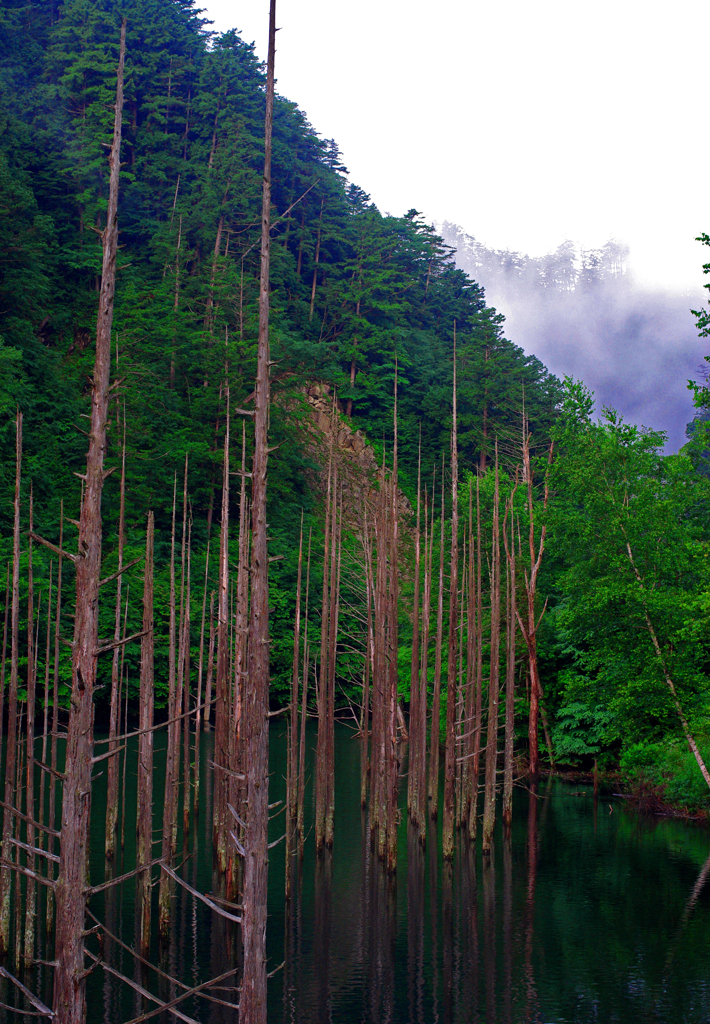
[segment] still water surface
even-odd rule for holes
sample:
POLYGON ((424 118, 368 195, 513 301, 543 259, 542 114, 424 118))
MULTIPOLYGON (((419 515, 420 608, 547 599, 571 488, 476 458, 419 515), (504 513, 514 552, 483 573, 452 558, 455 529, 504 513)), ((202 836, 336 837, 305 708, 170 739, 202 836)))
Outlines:
MULTIPOLYGON (((335 847, 331 855, 316 860, 310 832, 302 864, 294 864, 292 899, 284 900, 284 844, 271 850, 269 905, 269 1021, 275 1024, 386 1024, 427 1024, 457 1022, 562 1024, 664 1022, 671 1024, 710 1022, 710 880, 710 831, 677 820, 640 818, 623 800, 608 795, 595 803, 590 788, 549 779, 533 795, 521 786, 516 792, 511 840, 497 834, 491 863, 460 841, 453 866, 442 865, 439 835, 423 849, 407 833, 406 812, 401 816, 398 876, 388 880, 371 852, 366 818, 359 808, 359 746, 350 728, 337 727, 335 847)), ((155 941, 151 961, 189 987, 221 974, 236 965, 239 949, 238 927, 220 918, 188 892, 177 889, 174 900, 174 925, 169 949, 161 954, 155 941)), ((212 871, 209 791, 211 736, 201 742, 202 811, 178 858, 180 875, 201 892, 220 892, 212 871)), ((89 1024, 114 1024, 137 1017, 154 1006, 107 973, 96 970, 89 979, 89 1024)), ((114 934, 133 945, 135 879, 93 899, 90 907, 114 934)), ((105 962, 166 1001, 181 991, 149 970, 142 970, 115 942, 104 942, 105 962)), ((184 1014, 206 1024, 236 1023, 237 1012, 222 1004, 192 997, 179 1005, 184 1014)), ((92 843, 92 884, 104 880, 102 782, 96 781, 92 843)), ((283 798, 285 741, 283 726, 272 727, 270 802, 283 798)), ((125 863, 132 867, 135 842, 135 751, 129 757, 125 863)), ((159 837, 163 780, 156 776, 156 841, 159 837)), ((229 978, 215 995, 225 1002, 238 1000, 229 978)), ((275 808, 270 835, 275 840, 284 832, 283 817, 275 808)), ((38 991, 46 998, 49 976, 37 978, 38 991)), ((156 766, 161 766, 161 739, 156 739, 156 766)), ((307 818, 312 817, 312 794, 309 790, 307 818)), ((161 1013, 152 1020, 176 1019, 161 1013)), ((89 948, 100 950, 93 936, 89 948)))

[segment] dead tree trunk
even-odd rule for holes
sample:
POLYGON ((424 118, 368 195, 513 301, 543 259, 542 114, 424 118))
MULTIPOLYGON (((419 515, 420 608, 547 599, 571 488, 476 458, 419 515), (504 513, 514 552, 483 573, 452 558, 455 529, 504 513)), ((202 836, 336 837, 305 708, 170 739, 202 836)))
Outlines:
POLYGON ((18 410, 16 418, 16 472, 14 502, 11 637, 11 670, 8 708, 9 712, 5 772, 2 857, 4 862, 0 871, 0 955, 5 956, 10 952, 10 909, 12 886, 12 873, 8 863, 14 859, 10 841, 13 827, 13 816, 10 809, 13 805, 17 755, 17 708, 19 649, 20 506, 22 446, 22 413, 18 410))
POLYGON ((483 639, 482 594, 482 539, 480 501, 480 478, 476 477, 477 501, 476 556, 476 626, 475 649, 475 702, 473 726, 473 744, 471 790, 471 802, 469 816, 469 838, 474 843, 476 838, 478 820, 477 816, 482 724, 483 639))
POLYGON ((105 837, 105 855, 108 860, 114 860, 118 813, 119 760, 116 738, 119 730, 119 671, 121 624, 121 600, 124 535, 125 502, 126 440, 126 423, 124 407, 118 540, 118 563, 117 570, 114 639, 115 646, 112 659, 111 687, 109 729, 109 750, 112 754, 107 761, 107 795, 105 837))
MULTIPOLYGON (((59 558, 58 563, 56 607, 55 612, 53 691, 51 771, 49 785, 49 824, 52 829, 56 829, 56 801, 58 781, 56 774, 57 766, 57 744, 59 720, 59 670, 61 607, 62 603, 63 533, 63 499, 60 504, 59 558)), ((47 935, 52 934, 54 927, 54 890, 48 887, 47 895, 46 918, 47 935)), ((50 851, 56 854, 56 838, 51 838, 49 845, 50 851)), ((49 862, 48 872, 54 870, 49 862)))
MULTIPOLYGON (((209 564, 209 557, 210 543, 208 539, 207 545, 201 619, 198 664, 198 676, 196 706, 194 747, 193 786, 194 791, 193 812, 196 819, 199 811, 200 765, 200 734, 202 722, 202 715, 204 652, 204 643, 209 564)), ((204 709, 206 715, 209 716, 209 706, 204 709)))
POLYGON ((337 485, 338 481, 336 473, 333 501, 333 523, 331 547, 331 565, 328 664, 327 706, 326 717, 326 797, 325 820, 325 843, 328 848, 332 848, 334 841, 335 773, 334 728, 334 716, 337 638, 339 613, 340 574, 341 570, 342 500, 338 501, 337 485))
POLYGON ((188 837, 190 829, 191 796, 190 725, 190 688, 191 668, 190 649, 191 627, 191 543, 192 515, 190 506, 188 526, 186 591, 183 629, 184 639, 183 699, 182 703, 183 723, 183 838, 188 837))
POLYGON ((361 718, 360 722, 361 736, 361 778, 360 797, 361 807, 365 809, 367 800, 367 785, 370 772, 369 751, 370 721, 370 688, 373 651, 372 600, 373 596, 372 579, 372 549, 367 516, 367 507, 364 508, 364 520, 363 549, 365 571, 366 601, 366 629, 361 718))
MULTIPOLYGON (((245 776, 246 757, 245 744, 245 710, 247 686, 249 599, 250 513, 247 495, 246 448, 246 429, 243 423, 242 432, 241 482, 239 509, 238 564, 236 594, 235 639, 232 722, 230 730, 230 774, 228 787, 231 805, 245 818, 246 795, 245 776)), ((228 892, 235 894, 237 890, 238 868, 236 859, 237 849, 232 843, 229 847, 228 892)))
POLYGON ((443 832, 442 839, 444 860, 452 860, 454 851, 455 784, 456 780, 456 725, 455 710, 457 686, 456 658, 457 650, 456 632, 458 613, 458 473, 456 379, 456 328, 454 323, 453 378, 453 411, 451 441, 452 511, 451 522, 450 585, 446 720, 444 786, 443 832))
POLYGON ((309 538, 307 560, 304 617, 304 629, 301 709, 297 793, 297 825, 299 852, 299 857, 303 857, 304 835, 304 807, 305 785, 305 740, 309 667, 308 638, 308 618, 311 556, 312 528, 309 528, 309 538))
MULTIPOLYGON (((172 859, 173 853, 172 837, 173 833, 173 815, 174 801, 172 796, 177 774, 177 746, 179 739, 178 724, 175 720, 176 690, 176 664, 175 563, 176 484, 175 475, 171 525, 170 588, 169 607, 169 684, 167 741, 163 811, 163 824, 161 853, 163 861, 168 865, 172 859)), ((164 943, 170 935, 171 880, 166 871, 161 871, 159 891, 159 934, 164 943)))
POLYGON ((254 417, 255 445, 252 475, 252 543, 251 576, 252 587, 249 626, 249 684, 246 708, 247 792, 248 813, 245 837, 245 862, 242 925, 244 968, 240 1001, 240 1021, 244 1024, 266 1024, 266 946, 268 855, 268 781, 269 743, 268 720, 269 674, 268 562, 266 505, 267 493, 269 386, 269 289, 271 178, 271 149, 274 95, 275 19, 275 0, 270 1, 270 11, 266 93, 265 150, 262 213, 258 354, 254 417))
MULTIPOLYGON (((525 569, 525 582, 527 613, 525 620, 516 610, 517 619, 527 647, 530 678, 529 749, 529 775, 534 782, 539 776, 539 756, 538 729, 542 688, 539 676, 537 653, 537 631, 540 623, 536 616, 536 606, 537 582, 545 545, 546 525, 542 526, 539 542, 536 546, 534 524, 533 477, 530 454, 530 436, 526 417, 523 417, 522 451, 524 477, 527 487, 528 525, 528 538, 530 570, 525 569)), ((544 492, 543 509, 547 506, 549 491, 548 481, 546 476, 544 492)), ((549 450, 548 465, 552 463, 553 447, 551 443, 549 450)))
POLYGON ((230 437, 229 389, 227 389, 227 412, 224 448, 222 503, 219 562, 217 614, 217 660, 215 690, 216 703, 215 712, 213 839, 219 871, 224 874, 227 868, 227 807, 229 787, 228 771, 230 762, 229 715, 229 651, 228 647, 229 613, 229 486, 230 437))
MULTIPOLYGON (((34 750, 35 728, 37 647, 34 635, 34 599, 33 552, 32 536, 34 527, 33 520, 33 488, 31 484, 30 492, 29 521, 28 564, 27 643, 26 754, 25 795, 25 811, 29 820, 26 829, 26 842, 31 848, 35 848, 35 829, 32 823, 35 819, 34 802, 34 769, 35 763, 34 750)), ((34 945, 37 889, 35 879, 29 876, 26 881, 25 904, 24 965, 29 968, 34 960, 34 945)), ((34 852, 27 854, 26 867, 34 872, 36 861, 34 852)))
MULTIPOLYGON (((8 561, 6 569, 6 581, 5 604, 3 630, 2 653, 0 663, 0 729, 4 720, 5 682, 5 676, 8 630, 10 606, 10 564, 8 561)), ((0 753, 0 764, 2 763, 1 752, 0 753)))
POLYGON ((410 675, 410 742, 408 784, 408 812, 413 823, 418 826, 420 819, 419 792, 418 787, 421 752, 419 744, 421 732, 420 727, 420 717, 422 712, 420 695, 421 691, 419 671, 420 593, 420 579, 421 571, 420 548, 421 448, 421 429, 420 431, 417 489, 417 510, 416 517, 414 582, 412 648, 410 675))
POLYGON ((122 23, 115 109, 114 136, 109 158, 110 179, 106 226, 102 236, 103 259, 92 392, 91 422, 76 561, 76 602, 74 640, 72 652, 72 688, 67 739, 62 815, 60 866, 56 887, 56 963, 54 981, 54 1009, 58 1024, 82 1024, 86 1015, 84 957, 84 937, 93 744, 93 694, 97 665, 99 590, 101 563, 101 499, 105 476, 104 462, 109 391, 111 332, 115 289, 118 224, 117 218, 126 26, 125 18, 122 23))
MULTIPOLYGON (((511 538, 510 549, 506 542, 507 566, 506 637, 506 685, 503 800, 502 819, 506 832, 509 833, 512 821, 514 733, 515 669, 516 641, 516 568, 514 528, 511 498, 505 517, 506 521, 510 510, 511 530, 511 538)), ((506 537, 507 524, 504 519, 503 532, 506 537)))
POLYGON ((432 566, 434 525, 434 505, 435 479, 432 486, 432 507, 431 528, 429 522, 427 494, 425 488, 424 503, 425 535, 424 540, 424 591, 422 613, 422 625, 420 646, 418 739, 419 751, 417 769, 417 783, 419 816, 418 825, 420 842, 424 844, 426 840, 427 814, 427 764, 426 751, 428 680, 432 566))
POLYGON ((287 743, 287 780, 286 803, 286 897, 290 897, 290 888, 291 874, 290 865, 293 848, 292 840, 297 813, 298 761, 298 717, 300 650, 301 587, 303 563, 303 510, 302 510, 299 540, 299 548, 294 626, 292 673, 287 743))
POLYGON ((318 725, 315 788, 315 844, 317 853, 322 852, 326 839, 327 787, 327 717, 328 713, 330 616, 331 604, 330 598, 331 558, 331 535, 334 531, 333 496, 335 488, 333 484, 333 440, 336 412, 334 399, 331 417, 331 429, 329 445, 329 457, 324 534, 323 576, 322 585, 320 664, 319 666, 317 698, 318 725))
MULTIPOLYGON (((153 608, 153 576, 154 514, 149 511, 146 538, 140 678, 138 773, 137 867, 144 867, 152 861, 153 772, 154 659, 153 608)), ((152 886, 149 868, 138 875, 136 916, 137 920, 139 949, 142 956, 147 957, 150 951, 151 905, 152 886)))
POLYGON ((205 704, 203 722, 203 729, 206 733, 210 731, 210 724, 214 660, 215 638, 214 608, 215 592, 213 589, 210 594, 210 605, 209 620, 210 630, 205 688, 205 704))
POLYGON ((482 850, 484 854, 490 854, 492 849, 492 840, 495 818, 499 688, 500 604, 500 539, 499 516, 499 477, 497 440, 495 450, 495 482, 492 533, 491 574, 491 628, 488 709, 485 767, 485 783, 482 850))
POLYGON ((438 814, 438 790, 440 751, 440 697, 443 630, 444 574, 445 493, 443 463, 442 461, 441 509, 439 567, 439 581, 437 611, 437 625, 435 655, 434 689, 433 693, 430 750, 429 791, 429 809, 431 817, 436 818, 438 814))

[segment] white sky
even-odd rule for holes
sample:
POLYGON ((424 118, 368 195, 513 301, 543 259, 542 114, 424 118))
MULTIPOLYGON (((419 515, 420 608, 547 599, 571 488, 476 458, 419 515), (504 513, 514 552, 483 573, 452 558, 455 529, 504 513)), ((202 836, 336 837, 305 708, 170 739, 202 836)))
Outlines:
MULTIPOLYGON (((277 91, 299 105, 319 134, 338 142, 352 181, 369 193, 381 211, 399 215, 416 206, 430 220, 452 220, 489 246, 541 255, 567 237, 591 247, 615 237, 631 246, 631 265, 638 280, 648 285, 691 289, 701 296, 702 266, 710 256, 694 239, 702 230, 710 232, 707 40, 710 35, 710 2, 702 0, 594 0, 488 0, 487 4, 452 0, 350 0, 277 0, 277 91)), ((235 27, 265 60, 269 0, 201 0, 217 31, 235 27)))

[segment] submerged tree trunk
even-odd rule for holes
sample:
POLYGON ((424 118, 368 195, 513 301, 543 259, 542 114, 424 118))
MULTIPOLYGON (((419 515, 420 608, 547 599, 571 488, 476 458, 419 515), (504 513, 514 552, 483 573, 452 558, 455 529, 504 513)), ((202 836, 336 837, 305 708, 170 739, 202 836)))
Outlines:
POLYGON ((7 955, 10 951, 10 906, 12 887, 12 872, 9 863, 13 858, 10 841, 13 825, 13 816, 10 809, 13 805, 17 750, 17 707, 19 651, 19 584, 20 562, 20 506, 22 451, 22 414, 18 409, 16 419, 16 470, 14 502, 11 635, 11 672, 8 705, 9 712, 5 772, 2 857, 4 862, 0 871, 0 955, 7 955))
POLYGON ((499 519, 499 478, 497 440, 495 454, 495 482, 492 537, 491 572, 491 628, 488 713, 485 766, 485 785, 482 848, 484 854, 491 854, 492 840, 495 817, 499 684, 500 604, 500 542, 499 519))
MULTIPOLYGON (((148 865, 152 859, 153 764, 154 658, 153 614, 153 573, 154 517, 153 512, 149 512, 147 523, 141 649, 138 766, 137 798, 138 802, 137 837, 137 867, 148 865)), ((138 875, 137 888, 137 923, 140 953, 145 957, 149 956, 150 946, 152 887, 149 868, 138 875)))
POLYGON ((311 526, 309 533, 306 575, 306 583, 304 609, 304 629, 301 710, 298 764, 297 799, 297 825, 299 857, 303 857, 304 835, 304 807, 305 785, 305 731, 307 711, 308 678, 309 674, 308 635, 308 620, 310 577, 312 530, 311 526))
MULTIPOLYGON (((420 601, 420 577, 421 573, 420 556, 421 537, 420 533, 421 475, 421 437, 420 435, 417 487, 417 508, 416 519, 412 647, 410 675, 410 743, 408 785, 408 811, 413 824, 418 825, 420 820, 419 791, 418 787, 421 753, 419 744, 420 738, 420 718, 422 710, 419 663, 420 601)), ((424 715, 426 712, 426 703, 424 703, 424 715)))
POLYGON ((443 629, 444 577, 444 534, 445 512, 444 493, 445 495, 443 465, 442 461, 441 507, 439 569, 439 587, 438 592, 434 687, 432 702, 429 777, 429 811, 431 816, 436 818, 438 814, 438 787, 440 755, 439 751, 440 729, 440 696, 443 629))
MULTIPOLYGON (((169 613, 169 681, 167 742, 163 812, 163 822, 161 856, 165 864, 169 864, 172 858, 173 813, 174 803, 172 796, 176 778, 178 753, 176 748, 179 740, 178 724, 175 720, 176 669, 175 660, 175 534, 176 508, 176 478, 175 476, 171 524, 170 584, 169 613)), ((168 939, 170 927, 171 881, 166 871, 161 871, 159 890, 159 932, 162 943, 168 939)))
POLYGON ((447 700, 445 742, 444 798, 442 840, 444 860, 452 860, 454 851, 454 830, 456 763, 456 726, 455 709, 457 688, 456 683, 456 666, 457 642, 456 633, 458 613, 458 475, 456 365, 456 328, 454 323, 453 376, 453 391, 451 447, 452 506, 451 527, 449 618, 447 679, 447 700))
POLYGON ((266 506, 267 490, 269 386, 269 287, 271 176, 271 148, 274 96, 275 0, 270 0, 269 45, 267 68, 264 175, 263 185, 258 352, 254 418, 255 442, 252 477, 252 548, 251 571, 252 590, 249 627, 249 685, 246 709, 247 789, 248 814, 246 831, 242 926, 244 969, 240 999, 240 1021, 244 1024, 266 1024, 266 946, 268 855, 268 722, 269 672, 268 565, 266 506))
MULTIPOLYGON (((27 649, 26 748, 25 799, 25 810, 29 819, 26 830, 26 842, 31 848, 35 848, 35 829, 32 823, 35 819, 34 800, 34 751, 36 696, 36 677, 37 652, 34 634, 34 604, 33 551, 32 539, 33 529, 33 488, 31 484, 30 492, 28 560, 27 649)), ((25 910, 24 963, 26 967, 32 966, 34 958, 34 948, 36 905, 37 892, 35 879, 28 876, 25 885, 25 910)), ((36 863, 34 852, 27 854, 26 865, 29 870, 34 871, 36 863)))
POLYGON ((108 860, 114 859, 118 816, 119 759, 116 739, 119 729, 119 671, 121 623, 121 600, 124 535, 125 501, 126 447, 126 423, 124 406, 118 539, 118 557, 114 633, 114 648, 112 660, 109 732, 109 750, 112 754, 107 761, 107 794, 105 836, 105 855, 108 860))
MULTIPOLYGON (((511 536, 510 553, 507 559, 506 642, 506 685, 503 800, 502 817, 505 829, 509 832, 512 820, 513 766, 514 742, 515 660, 516 648, 516 595, 514 529, 513 518, 511 513, 511 536)), ((507 524, 504 520, 503 528, 504 536, 507 528, 507 524)), ((508 511, 512 509, 511 500, 508 511)))
POLYGON ((114 134, 109 160, 110 180, 106 225, 102 237, 103 259, 92 392, 91 422, 76 564, 76 602, 74 640, 72 655, 72 687, 67 740, 63 797, 60 862, 56 890, 56 963, 54 981, 54 1009, 58 1024, 82 1024, 86 1015, 84 957, 84 930, 88 865, 93 743, 93 695, 97 666, 99 591, 101 560, 101 502, 104 479, 104 462, 109 391, 111 330, 114 304, 118 234, 117 210, 118 200, 126 25, 125 18, 122 23, 115 109, 114 134))

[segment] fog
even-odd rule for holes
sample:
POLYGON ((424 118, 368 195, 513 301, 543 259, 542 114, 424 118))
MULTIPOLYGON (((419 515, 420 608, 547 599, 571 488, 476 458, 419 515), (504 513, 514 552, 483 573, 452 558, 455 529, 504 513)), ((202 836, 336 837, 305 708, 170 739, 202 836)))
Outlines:
POLYGON ((596 250, 583 250, 571 242, 564 242, 556 251, 535 259, 516 252, 489 250, 456 225, 444 221, 436 229, 456 251, 456 263, 485 288, 487 302, 505 315, 504 334, 527 353, 536 355, 558 378, 567 375, 582 380, 595 395, 597 414, 606 406, 614 407, 627 420, 668 434, 667 452, 675 451, 686 442, 685 429, 695 414, 687 380, 700 378, 710 344, 698 336, 691 308, 700 309, 708 297, 700 285, 695 293, 653 291, 637 286, 626 268, 628 249, 613 240, 596 250))

